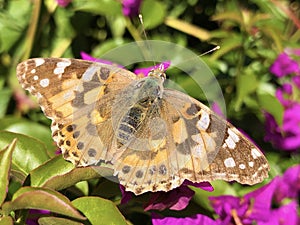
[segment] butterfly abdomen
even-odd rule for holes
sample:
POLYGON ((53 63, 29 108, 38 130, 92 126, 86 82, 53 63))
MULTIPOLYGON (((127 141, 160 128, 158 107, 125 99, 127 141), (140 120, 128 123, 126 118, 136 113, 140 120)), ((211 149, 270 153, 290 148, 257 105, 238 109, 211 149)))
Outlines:
POLYGON ((130 141, 134 136, 134 135, 145 118, 147 110, 148 109, 144 107, 138 103, 131 107, 125 115, 121 120, 118 131, 117 137, 119 142, 123 144, 124 144, 130 141))

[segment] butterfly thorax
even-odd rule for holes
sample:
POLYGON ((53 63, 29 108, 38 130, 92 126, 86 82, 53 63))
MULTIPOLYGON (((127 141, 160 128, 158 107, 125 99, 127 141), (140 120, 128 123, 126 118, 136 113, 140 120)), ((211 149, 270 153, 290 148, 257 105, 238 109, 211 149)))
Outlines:
POLYGON ((153 107, 158 104, 158 102, 162 98, 163 90, 163 83, 164 79, 156 75, 158 74, 155 70, 150 72, 148 77, 140 79, 133 84, 134 90, 132 95, 130 96, 132 104, 124 114, 120 121, 118 128, 117 137, 119 144, 123 145, 127 145, 134 140, 136 132, 142 127, 144 127, 144 122, 147 115, 153 111, 153 107))

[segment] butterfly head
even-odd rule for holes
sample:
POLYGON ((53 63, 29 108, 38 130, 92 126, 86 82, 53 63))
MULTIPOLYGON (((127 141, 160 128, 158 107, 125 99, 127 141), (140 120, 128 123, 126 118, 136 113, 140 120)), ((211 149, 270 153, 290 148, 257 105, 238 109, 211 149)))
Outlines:
POLYGON ((166 78, 165 69, 163 64, 161 64, 156 68, 151 70, 148 74, 149 77, 154 77, 158 78, 162 80, 163 83, 166 78))

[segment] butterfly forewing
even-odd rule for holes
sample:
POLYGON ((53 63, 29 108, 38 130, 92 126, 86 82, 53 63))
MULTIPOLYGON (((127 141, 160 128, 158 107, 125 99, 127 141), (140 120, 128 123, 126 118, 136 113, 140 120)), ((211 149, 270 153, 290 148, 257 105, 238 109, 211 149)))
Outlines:
POLYGON ((36 96, 46 116, 52 119, 52 131, 54 139, 62 150, 64 158, 77 165, 84 166, 96 164, 103 161, 111 164, 122 185, 129 191, 139 194, 149 191, 168 191, 181 185, 185 179, 195 182, 210 181, 218 179, 229 181, 237 181, 244 184, 254 184, 260 182, 268 176, 269 166, 267 160, 256 146, 228 122, 215 114, 207 107, 198 101, 183 93, 174 90, 164 89, 162 96, 154 100, 148 105, 139 100, 140 104, 135 102, 136 93, 133 88, 139 86, 139 79, 146 79, 138 77, 129 71, 110 65, 74 59, 45 59, 39 58, 26 61, 18 65, 17 72, 18 79, 22 86, 36 96))
POLYGON ((52 131, 53 137, 62 151, 65 158, 77 165, 87 165, 94 164, 100 160, 106 160, 107 154, 113 134, 113 130, 106 126, 111 117, 111 107, 116 93, 137 78, 133 73, 110 65, 75 59, 43 58, 31 59, 19 64, 17 68, 17 76, 23 88, 30 91, 38 100, 46 116, 52 119, 52 131), (99 136, 98 133, 102 134, 105 129, 106 135, 99 136))

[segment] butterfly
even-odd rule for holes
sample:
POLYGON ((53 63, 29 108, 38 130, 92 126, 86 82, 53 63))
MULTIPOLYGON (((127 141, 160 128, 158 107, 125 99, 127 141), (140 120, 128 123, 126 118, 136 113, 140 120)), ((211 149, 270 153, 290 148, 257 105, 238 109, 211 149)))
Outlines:
POLYGON ((217 115, 202 103, 186 94, 176 90, 168 89, 163 86, 166 76, 163 65, 150 71, 147 77, 140 77, 129 71, 112 65, 76 59, 50 58, 34 58, 21 63, 17 67, 17 76, 21 86, 36 97, 45 115, 52 120, 51 130, 53 138, 62 151, 63 157, 78 166, 98 165, 102 162, 110 164, 119 180, 126 190, 133 192, 137 195, 147 192, 168 191, 180 186, 186 180, 194 182, 211 181, 219 179, 227 181, 236 181, 243 184, 253 185, 268 177, 269 165, 264 155, 256 146, 231 124, 217 115))

